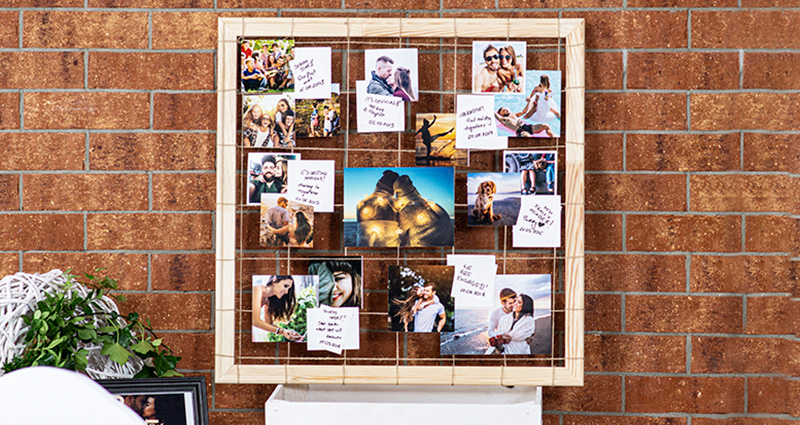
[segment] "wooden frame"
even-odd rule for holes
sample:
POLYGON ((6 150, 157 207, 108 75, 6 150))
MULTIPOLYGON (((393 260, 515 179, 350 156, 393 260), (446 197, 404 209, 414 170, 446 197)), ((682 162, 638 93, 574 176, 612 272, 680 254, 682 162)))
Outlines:
POLYGON ((215 381, 221 383, 293 383, 497 385, 538 385, 578 386, 583 384, 584 356, 583 330, 584 314, 584 81, 585 78, 584 19, 457 19, 343 18, 219 18, 218 81, 216 240, 215 381), (563 366, 540 367, 512 366, 417 366, 396 365, 384 366, 338 365, 236 365, 235 348, 235 273, 237 128, 237 63, 239 55, 238 38, 243 37, 384 37, 398 39, 405 37, 480 38, 564 38, 566 57, 565 99, 566 107, 566 157, 564 277, 565 348, 563 366))

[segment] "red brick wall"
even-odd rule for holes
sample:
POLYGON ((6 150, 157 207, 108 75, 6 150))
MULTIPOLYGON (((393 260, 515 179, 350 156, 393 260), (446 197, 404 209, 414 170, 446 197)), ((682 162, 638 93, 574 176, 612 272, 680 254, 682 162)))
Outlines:
POLYGON ((546 424, 610 424, 779 425, 800 421, 800 383, 782 376, 800 376, 797 303, 798 225, 798 165, 800 161, 800 57, 797 31, 800 26, 800 0, 546 0, 528 1, 344 0, 313 0, 285 3, 245 0, 6 0, 0 12, 0 166, 0 271, 4 274, 72 268, 81 271, 103 266, 131 293, 124 308, 144 312, 184 358, 180 366, 187 374, 207 376, 212 424, 263 424, 262 407, 271 385, 211 385, 212 360, 213 246, 216 18, 222 16, 308 16, 346 14, 423 17, 582 17, 587 19, 586 288, 586 385, 582 388, 547 388, 544 399, 546 424))

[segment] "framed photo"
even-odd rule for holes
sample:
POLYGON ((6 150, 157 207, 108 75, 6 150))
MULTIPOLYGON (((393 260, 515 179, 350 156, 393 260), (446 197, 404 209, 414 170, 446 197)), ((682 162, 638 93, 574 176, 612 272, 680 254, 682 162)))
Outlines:
POLYGON ((205 377, 182 377, 180 378, 151 378, 100 380, 96 381, 114 395, 149 423, 164 425, 209 425, 205 377))

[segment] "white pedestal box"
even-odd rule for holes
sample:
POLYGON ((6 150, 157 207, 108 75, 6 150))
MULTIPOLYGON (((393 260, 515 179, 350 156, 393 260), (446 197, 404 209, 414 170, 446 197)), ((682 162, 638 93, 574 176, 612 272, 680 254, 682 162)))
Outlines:
POLYGON ((418 425, 468 425, 509 424, 542 425, 542 397, 541 387, 520 387, 436 386, 342 385, 279 385, 265 404, 266 425, 418 425))

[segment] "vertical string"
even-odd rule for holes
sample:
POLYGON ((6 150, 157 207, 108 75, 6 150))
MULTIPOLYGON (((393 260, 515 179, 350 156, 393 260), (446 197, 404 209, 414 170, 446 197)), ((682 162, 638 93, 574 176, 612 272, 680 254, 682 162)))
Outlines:
POLYGON ((346 22, 347 34, 346 44, 347 46, 345 53, 343 57, 345 61, 345 77, 344 85, 345 89, 343 92, 340 88, 340 105, 342 94, 346 96, 347 101, 346 106, 347 113, 346 114, 344 140, 344 166, 349 165, 349 139, 350 107, 350 84, 349 86, 350 78, 350 55, 351 51, 350 18, 347 18, 346 22))
MULTIPOLYGON (((397 167, 402 167, 402 135, 405 131, 404 127, 403 131, 397 132, 397 167)), ((399 21, 398 44, 398 48, 403 48, 403 21, 401 18, 399 21)), ((409 115, 406 111, 410 110, 410 104, 406 106, 406 102, 403 102, 404 110, 404 114, 408 116, 409 115)), ((418 97, 419 95, 419 86, 418 91, 418 97)), ((365 71, 366 74, 366 68, 365 71)))

